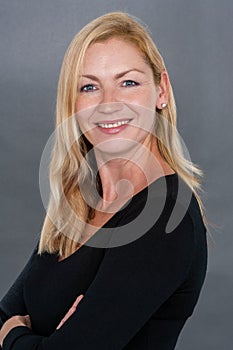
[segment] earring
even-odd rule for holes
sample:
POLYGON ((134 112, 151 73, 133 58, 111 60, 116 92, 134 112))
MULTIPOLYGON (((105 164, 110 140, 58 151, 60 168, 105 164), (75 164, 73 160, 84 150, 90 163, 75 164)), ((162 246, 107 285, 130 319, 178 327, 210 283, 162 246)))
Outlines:
POLYGON ((162 103, 161 106, 163 108, 164 108, 168 105, 166 103, 162 103))

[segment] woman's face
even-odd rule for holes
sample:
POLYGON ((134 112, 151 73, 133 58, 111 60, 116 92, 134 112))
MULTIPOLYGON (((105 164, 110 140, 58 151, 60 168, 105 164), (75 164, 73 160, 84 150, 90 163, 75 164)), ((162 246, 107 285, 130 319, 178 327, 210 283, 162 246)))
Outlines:
POLYGON ((124 152, 127 148, 133 146, 132 140, 137 143, 146 144, 154 122, 156 105, 160 103, 158 100, 162 90, 159 86, 155 86, 151 67, 146 63, 141 53, 134 45, 126 42, 117 38, 112 38, 107 41, 95 43, 89 47, 86 53, 81 78, 79 82, 76 104, 77 120, 81 130, 92 144, 99 149, 110 154, 116 152, 124 152))

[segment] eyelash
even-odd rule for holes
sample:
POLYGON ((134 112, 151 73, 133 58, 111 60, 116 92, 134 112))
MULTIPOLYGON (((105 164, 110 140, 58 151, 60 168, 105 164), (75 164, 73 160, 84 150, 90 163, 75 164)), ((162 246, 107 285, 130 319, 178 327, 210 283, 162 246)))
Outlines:
MULTIPOLYGON (((96 91, 93 88, 95 88, 95 85, 93 84, 87 84, 85 85, 80 88, 80 92, 89 92, 96 91), (92 87, 92 89, 90 91, 89 89, 87 90, 84 89, 89 87, 92 87)), ((125 87, 132 87, 140 85, 138 82, 128 79, 124 81, 123 80, 123 84, 121 84, 125 87), (130 85, 123 85, 125 83, 127 83, 130 82, 130 85)))
POLYGON ((140 84, 137 82, 129 79, 127 80, 126 80, 122 83, 129 82, 134 83, 126 86, 128 87, 129 86, 137 86, 140 84))
POLYGON ((80 92, 85 92, 94 91, 92 90, 86 90, 84 89, 90 86, 95 87, 93 84, 87 84, 85 85, 80 88, 80 92))

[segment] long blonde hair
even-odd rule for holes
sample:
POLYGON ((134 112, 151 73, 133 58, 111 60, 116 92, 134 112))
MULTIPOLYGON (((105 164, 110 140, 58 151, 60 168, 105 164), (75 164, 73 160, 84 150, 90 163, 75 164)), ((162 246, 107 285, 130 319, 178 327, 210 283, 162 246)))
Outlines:
MULTIPOLYGON (((67 127, 58 127, 75 114, 75 104, 77 97, 77 88, 85 54, 89 46, 95 42, 104 41, 113 37, 117 37, 121 39, 134 44, 144 56, 153 71, 154 79, 156 85, 160 83, 161 73, 167 71, 162 57, 144 25, 140 24, 136 19, 126 13, 118 12, 113 12, 104 15, 87 24, 72 40, 65 54, 61 69, 58 85, 56 108, 56 135, 50 165, 50 198, 39 242, 39 253, 46 251, 50 253, 57 253, 61 256, 72 254, 80 244, 80 240, 86 224, 94 215, 94 211, 96 186, 101 191, 101 184, 88 153, 91 147, 84 135, 76 129, 72 127, 72 123, 67 123, 67 127), (86 190, 85 196, 81 193, 80 188, 84 186, 86 190), (86 196, 91 200, 93 205, 87 204, 86 196), (70 147, 69 143, 71 139, 76 140, 70 147)), ((172 87, 169 81, 169 95, 167 107, 157 111, 162 117, 156 127, 157 142, 160 153, 164 159, 170 166, 185 182, 193 191, 203 212, 203 205, 198 194, 200 187, 201 170, 184 157, 182 147, 176 131, 176 107, 172 87)))

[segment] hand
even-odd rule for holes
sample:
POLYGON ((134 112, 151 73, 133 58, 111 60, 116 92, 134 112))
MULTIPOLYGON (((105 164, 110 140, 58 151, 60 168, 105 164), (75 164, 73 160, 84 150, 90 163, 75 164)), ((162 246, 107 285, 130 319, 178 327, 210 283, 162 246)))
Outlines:
POLYGON ((19 315, 16 315, 7 320, 3 325, 0 331, 0 344, 2 348, 3 341, 6 336, 14 327, 19 326, 25 326, 31 329, 31 323, 30 316, 28 315, 23 316, 19 315))
POLYGON ((84 296, 85 295, 80 294, 77 298, 74 303, 65 316, 61 321, 57 327, 56 329, 58 330, 67 320, 76 310, 78 304, 84 296))

